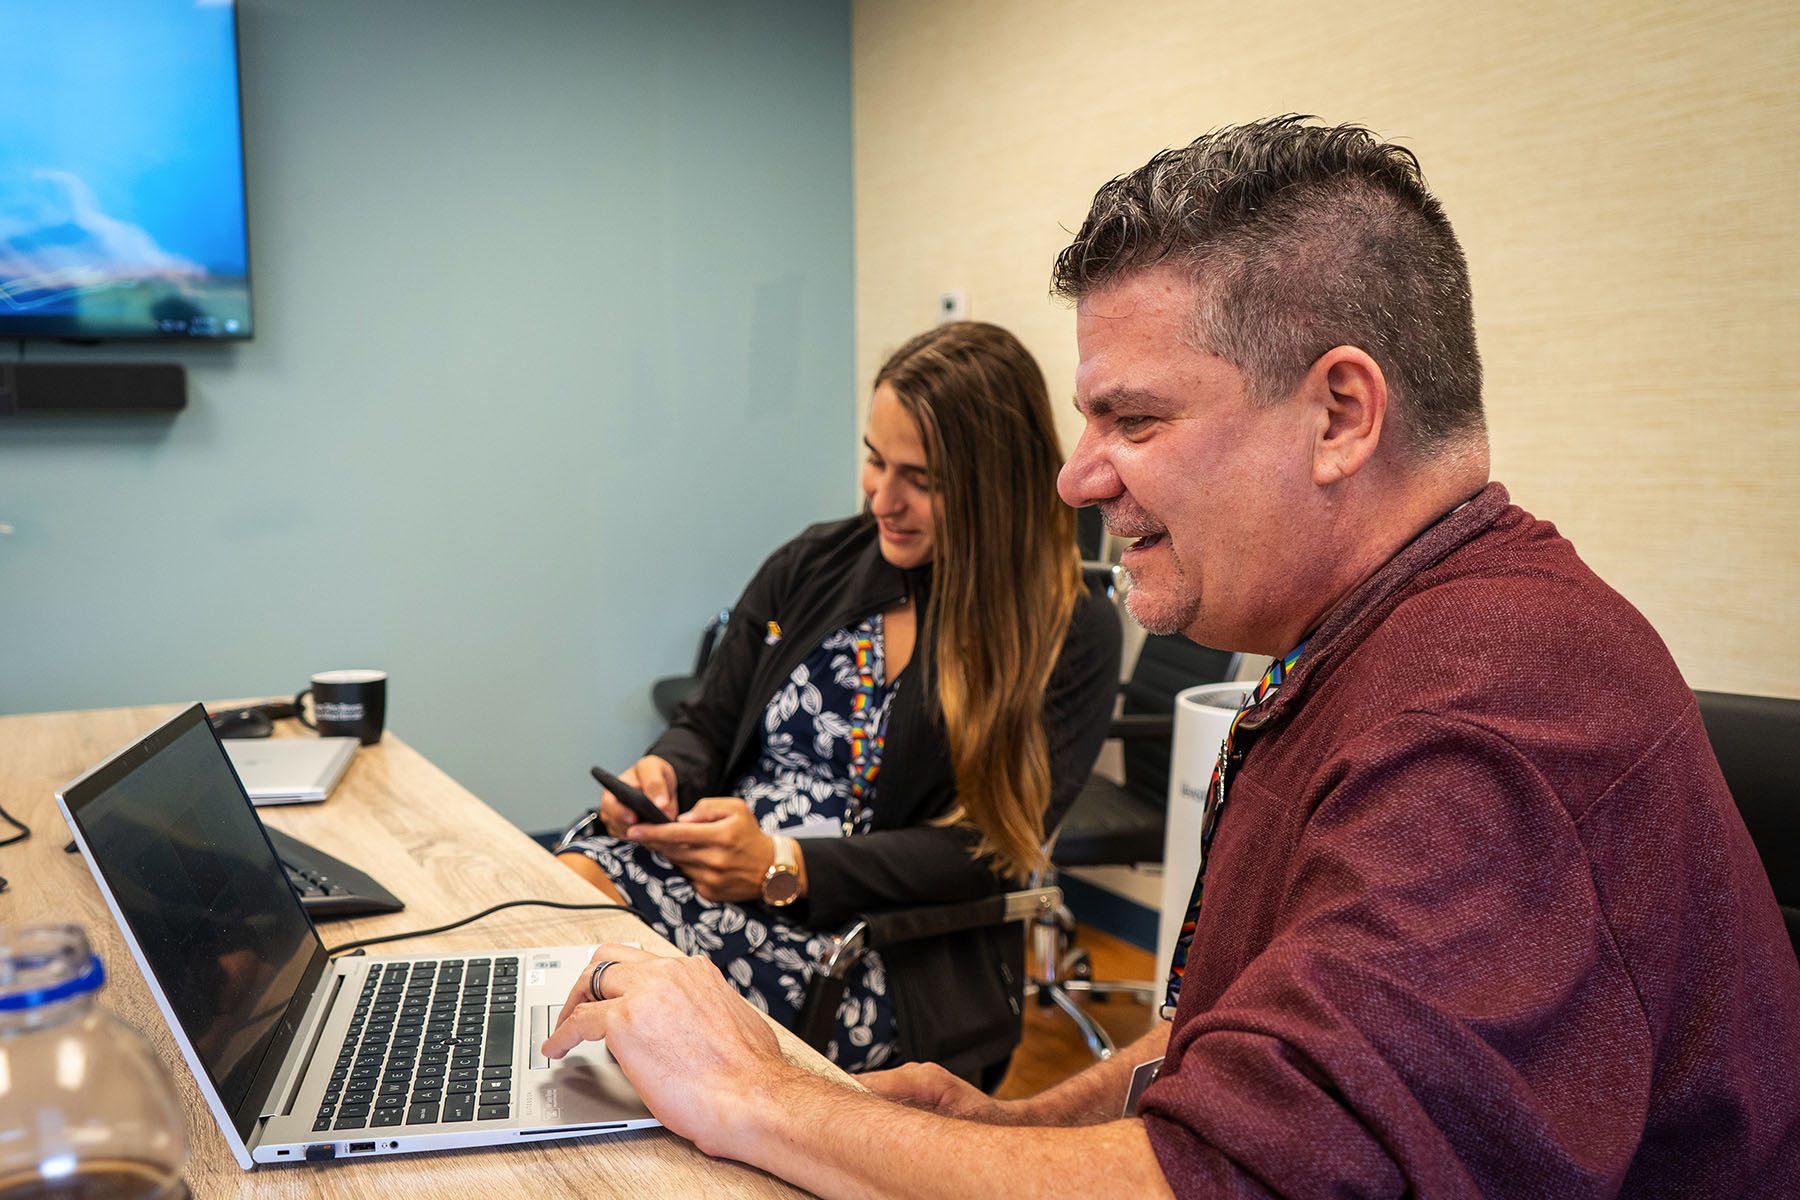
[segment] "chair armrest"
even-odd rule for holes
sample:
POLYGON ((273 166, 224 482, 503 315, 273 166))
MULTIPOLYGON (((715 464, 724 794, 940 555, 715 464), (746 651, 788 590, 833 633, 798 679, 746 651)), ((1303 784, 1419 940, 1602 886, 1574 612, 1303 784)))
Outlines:
POLYGON ((826 974, 841 978, 868 951, 925 938, 1028 919, 1053 910, 1062 902, 1061 890, 1053 886, 1039 886, 953 904, 931 905, 861 914, 834 937, 835 946, 822 964, 826 974))
POLYGON ((809 981, 807 998, 796 1031, 802 1040, 823 1053, 835 1030, 836 1011, 846 989, 848 974, 868 951, 925 938, 1030 919, 1042 913, 1053 912, 1061 902, 1061 890, 1053 885, 1027 888, 971 901, 862 914, 834 936, 832 948, 809 981))
POLYGON ((896 944, 982 927, 1029 919, 1044 911, 1052 911, 1061 901, 1060 889, 1053 887, 1037 887, 986 897, 973 901, 860 914, 857 923, 864 927, 866 948, 878 950, 896 944))
POLYGON ((1130 713, 1114 716, 1108 729, 1108 737, 1126 740, 1150 741, 1155 740, 1172 740, 1173 713, 1159 713, 1130 713))

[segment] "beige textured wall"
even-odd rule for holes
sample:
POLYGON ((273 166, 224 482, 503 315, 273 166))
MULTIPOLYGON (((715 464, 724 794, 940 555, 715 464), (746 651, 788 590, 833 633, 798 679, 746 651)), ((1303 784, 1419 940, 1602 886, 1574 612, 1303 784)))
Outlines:
POLYGON ((1417 151, 1471 258, 1497 475, 1524 506, 1558 523, 1597 570, 1649 615, 1695 686, 1800 697, 1800 485, 1800 230, 1800 6, 1790 2, 1453 4, 1374 0, 1361 4, 1070 3, 1065 0, 855 0, 854 41, 858 379, 864 387, 891 348, 933 320, 939 292, 966 288, 972 316, 1012 327, 1041 359, 1058 400, 1073 393, 1073 314, 1047 298, 1048 268, 1101 182, 1214 125, 1293 110, 1362 122, 1417 151))

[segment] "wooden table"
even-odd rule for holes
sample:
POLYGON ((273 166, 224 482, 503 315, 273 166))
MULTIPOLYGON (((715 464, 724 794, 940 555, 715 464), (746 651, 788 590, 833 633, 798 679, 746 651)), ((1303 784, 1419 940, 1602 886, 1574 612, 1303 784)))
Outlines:
MULTIPOLYGON (((0 897, 0 923, 22 924, 58 921, 81 923, 109 971, 101 1004, 149 1040, 184 1102, 191 1154, 186 1176, 195 1197, 478 1196, 531 1199, 684 1196, 755 1197, 800 1195, 782 1181, 739 1164, 710 1159, 679 1137, 657 1128, 591 1139, 369 1159, 343 1164, 262 1167, 248 1174, 237 1168, 86 867, 77 855, 63 852, 71 837, 52 797, 64 784, 179 711, 173 706, 0 717, 0 805, 32 827, 33 837, 0 850, 0 871, 12 884, 0 897)), ((363 747, 331 798, 322 804, 262 809, 266 821, 367 872, 407 903, 403 913, 323 924, 320 932, 327 945, 445 923, 506 899, 535 898, 591 903, 605 899, 551 858, 541 847, 389 732, 378 745, 363 747)), ((385 944, 374 951, 392 953, 637 940, 648 949, 675 955, 675 949, 630 913, 519 908, 426 940, 385 944)), ((780 1034, 786 1057, 821 1073, 847 1078, 784 1029, 780 1034)), ((283 720, 277 736, 306 732, 283 720)))

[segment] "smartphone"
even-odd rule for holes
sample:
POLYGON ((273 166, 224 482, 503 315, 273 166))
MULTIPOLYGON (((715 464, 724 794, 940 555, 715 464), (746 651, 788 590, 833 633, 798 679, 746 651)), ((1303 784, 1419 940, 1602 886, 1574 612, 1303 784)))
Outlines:
POLYGON ((595 765, 591 770, 592 776, 609 792, 636 815, 642 823, 666 823, 671 819, 642 791, 595 765))

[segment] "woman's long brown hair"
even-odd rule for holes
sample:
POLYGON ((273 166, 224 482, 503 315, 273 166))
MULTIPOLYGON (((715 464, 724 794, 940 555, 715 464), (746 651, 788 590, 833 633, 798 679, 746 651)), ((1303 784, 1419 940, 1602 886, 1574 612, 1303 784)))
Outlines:
POLYGON ((1062 463, 1044 378, 1033 357, 1013 335, 992 324, 956 321, 917 336, 894 353, 876 376, 876 386, 886 382, 919 426, 935 488, 930 619, 937 634, 932 674, 946 730, 959 802, 941 822, 970 826, 980 835, 976 851, 1009 876, 1023 877, 1042 864, 1043 821, 1051 790, 1049 751, 1043 723, 1043 702, 1081 587, 1073 512, 1057 498, 1056 479, 1062 463))

